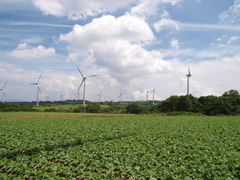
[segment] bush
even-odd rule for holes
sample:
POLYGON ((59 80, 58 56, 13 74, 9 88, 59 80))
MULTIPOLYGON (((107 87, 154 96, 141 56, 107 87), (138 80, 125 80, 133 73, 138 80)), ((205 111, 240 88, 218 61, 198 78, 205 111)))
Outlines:
POLYGON ((126 112, 128 113, 139 114, 146 113, 146 112, 143 107, 135 103, 133 103, 129 104, 126 108, 126 112))
POLYGON ((93 103, 86 105, 86 112, 89 113, 99 113, 101 109, 101 107, 99 103, 93 103))
POLYGON ((74 108, 73 112, 75 113, 86 112, 86 110, 84 106, 80 105, 79 104, 78 108, 74 108))

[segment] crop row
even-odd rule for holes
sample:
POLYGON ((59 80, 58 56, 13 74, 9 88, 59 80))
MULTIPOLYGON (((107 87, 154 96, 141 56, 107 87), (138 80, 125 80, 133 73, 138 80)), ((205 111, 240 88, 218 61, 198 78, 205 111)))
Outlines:
POLYGON ((52 178, 63 179, 165 179, 240 179, 240 151, 239 147, 240 131, 240 117, 154 117, 140 116, 142 117, 100 118, 82 118, 40 119, 9 121, 0 121, 0 178, 7 179, 17 178, 26 179, 48 179, 52 178))

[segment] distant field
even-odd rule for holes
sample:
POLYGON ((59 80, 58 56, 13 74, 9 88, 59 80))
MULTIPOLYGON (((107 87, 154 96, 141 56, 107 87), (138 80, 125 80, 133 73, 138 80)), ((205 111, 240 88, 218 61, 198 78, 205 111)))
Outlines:
MULTIPOLYGON (((65 110, 74 109, 80 107, 78 106, 83 104, 67 104, 65 105, 53 105, 43 106, 33 107, 36 109, 43 111, 46 109, 48 109, 53 108, 57 110, 65 110)), ((104 107, 109 107, 109 105, 101 105, 102 109, 104 107)))
MULTIPOLYGON (((0 179, 134 179, 214 179, 240 179, 240 117, 211 117, 201 116, 197 117, 191 116, 155 116, 115 117, 93 117, 78 116, 80 117, 52 117, 44 118, 43 114, 48 115, 51 113, 42 113, 36 114, 32 113, 20 114, 21 119, 0 121, 0 179), (29 118, 24 119, 25 115, 29 118), (29 116, 33 116, 32 120, 29 116)), ((10 117, 9 114, 1 113, 1 117, 10 117)), ((62 113, 54 113, 51 115, 58 115, 62 113)), ((11 114, 11 116, 16 118, 15 114, 11 114)))

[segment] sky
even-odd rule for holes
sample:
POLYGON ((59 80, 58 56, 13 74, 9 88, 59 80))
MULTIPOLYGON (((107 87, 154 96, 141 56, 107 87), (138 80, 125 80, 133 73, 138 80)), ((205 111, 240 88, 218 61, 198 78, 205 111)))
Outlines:
MULTIPOLYGON (((101 94, 101 101, 118 101, 121 92, 123 101, 140 100, 144 101, 153 99, 153 93, 146 93, 155 89, 154 100, 164 100, 173 95, 187 95, 187 81, 188 67, 191 71, 190 86, 190 94, 196 97, 211 95, 220 96, 225 92, 232 89, 240 91, 240 0, 115 0, 0 0, 0 90, 7 83, 5 87, 6 102, 17 101, 36 101, 37 95, 37 86, 28 84, 38 82, 41 73, 40 85, 41 93, 39 97, 40 101, 45 101, 48 96, 50 101, 59 101, 61 94, 63 100, 78 100, 78 90, 82 77, 77 68, 78 67, 84 76, 99 75, 87 78, 86 83, 86 99, 90 101, 99 101, 99 94, 101 94)), ((83 92, 83 86, 79 92, 82 100, 83 92)))

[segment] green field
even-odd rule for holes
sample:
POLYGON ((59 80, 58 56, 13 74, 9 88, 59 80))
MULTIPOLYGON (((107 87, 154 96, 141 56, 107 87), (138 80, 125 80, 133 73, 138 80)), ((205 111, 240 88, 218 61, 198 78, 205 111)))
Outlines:
MULTIPOLYGON (((59 117, 36 118, 41 115, 36 115, 34 119, 25 119, 23 114, 21 120, 8 120, 0 121, 0 179, 110 179, 205 179, 240 179, 240 117, 175 116, 166 116, 104 117, 59 117)), ((8 117, 7 113, 0 115, 2 117, 8 117)))

